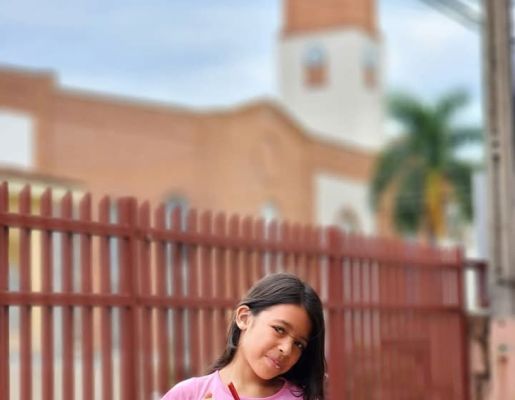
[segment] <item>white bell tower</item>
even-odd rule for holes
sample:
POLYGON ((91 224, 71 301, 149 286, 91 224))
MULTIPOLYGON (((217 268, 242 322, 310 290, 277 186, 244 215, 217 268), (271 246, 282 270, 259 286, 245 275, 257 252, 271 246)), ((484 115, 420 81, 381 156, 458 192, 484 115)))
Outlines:
POLYGON ((383 121, 381 57, 381 47, 377 30, 375 0, 284 0, 284 19, 279 48, 279 90, 281 99, 284 105, 305 128, 314 135, 349 146, 372 151, 378 150, 383 144, 383 121))

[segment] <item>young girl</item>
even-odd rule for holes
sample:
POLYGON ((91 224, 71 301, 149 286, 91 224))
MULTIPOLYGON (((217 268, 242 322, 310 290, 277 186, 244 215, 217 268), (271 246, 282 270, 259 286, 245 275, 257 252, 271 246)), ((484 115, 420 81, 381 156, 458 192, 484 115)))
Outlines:
POLYGON ((191 378, 177 384, 161 400, 233 400, 228 384, 232 382, 242 400, 250 399, 285 400, 293 399, 316 400, 324 400, 324 380, 326 365, 324 353, 325 330, 322 304, 316 292, 307 284, 294 275, 286 273, 279 273, 269 275, 257 282, 238 305, 228 332, 227 347, 221 356, 214 364, 209 375, 191 378))

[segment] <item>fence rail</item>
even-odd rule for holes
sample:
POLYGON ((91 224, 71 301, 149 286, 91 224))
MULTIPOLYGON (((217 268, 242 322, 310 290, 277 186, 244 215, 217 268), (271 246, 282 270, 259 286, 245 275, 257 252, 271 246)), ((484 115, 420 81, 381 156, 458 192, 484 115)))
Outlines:
POLYGON ((292 271, 311 283, 323 299, 327 326, 328 390, 330 399, 407 399, 447 400, 468 399, 468 344, 463 299, 463 260, 459 250, 444 250, 399 242, 346 235, 334 228, 321 228, 243 218, 221 214, 173 211, 162 205, 152 210, 148 203, 138 204, 135 198, 102 199, 94 210, 89 193, 75 202, 70 193, 56 200, 49 189, 36 199, 28 186, 14 197, 5 183, 0 186, 0 399, 120 399, 129 400, 157 398, 177 381, 202 373, 224 347, 225 332, 234 304, 256 279, 275 271, 292 271))

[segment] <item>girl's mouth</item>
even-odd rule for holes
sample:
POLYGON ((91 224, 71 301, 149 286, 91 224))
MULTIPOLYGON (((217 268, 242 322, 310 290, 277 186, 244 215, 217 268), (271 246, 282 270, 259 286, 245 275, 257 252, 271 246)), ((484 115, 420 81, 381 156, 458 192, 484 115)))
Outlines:
POLYGON ((271 363, 273 367, 275 367, 277 369, 281 369, 281 365, 278 360, 272 357, 267 356, 267 357, 271 363))

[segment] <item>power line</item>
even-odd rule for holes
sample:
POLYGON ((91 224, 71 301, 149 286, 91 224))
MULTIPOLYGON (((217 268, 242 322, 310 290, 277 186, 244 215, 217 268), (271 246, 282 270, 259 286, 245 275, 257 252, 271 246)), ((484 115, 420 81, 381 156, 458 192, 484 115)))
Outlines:
POLYGON ((477 30, 481 27, 483 19, 483 11, 480 5, 480 0, 421 0, 421 1, 443 13, 469 29, 477 30))

